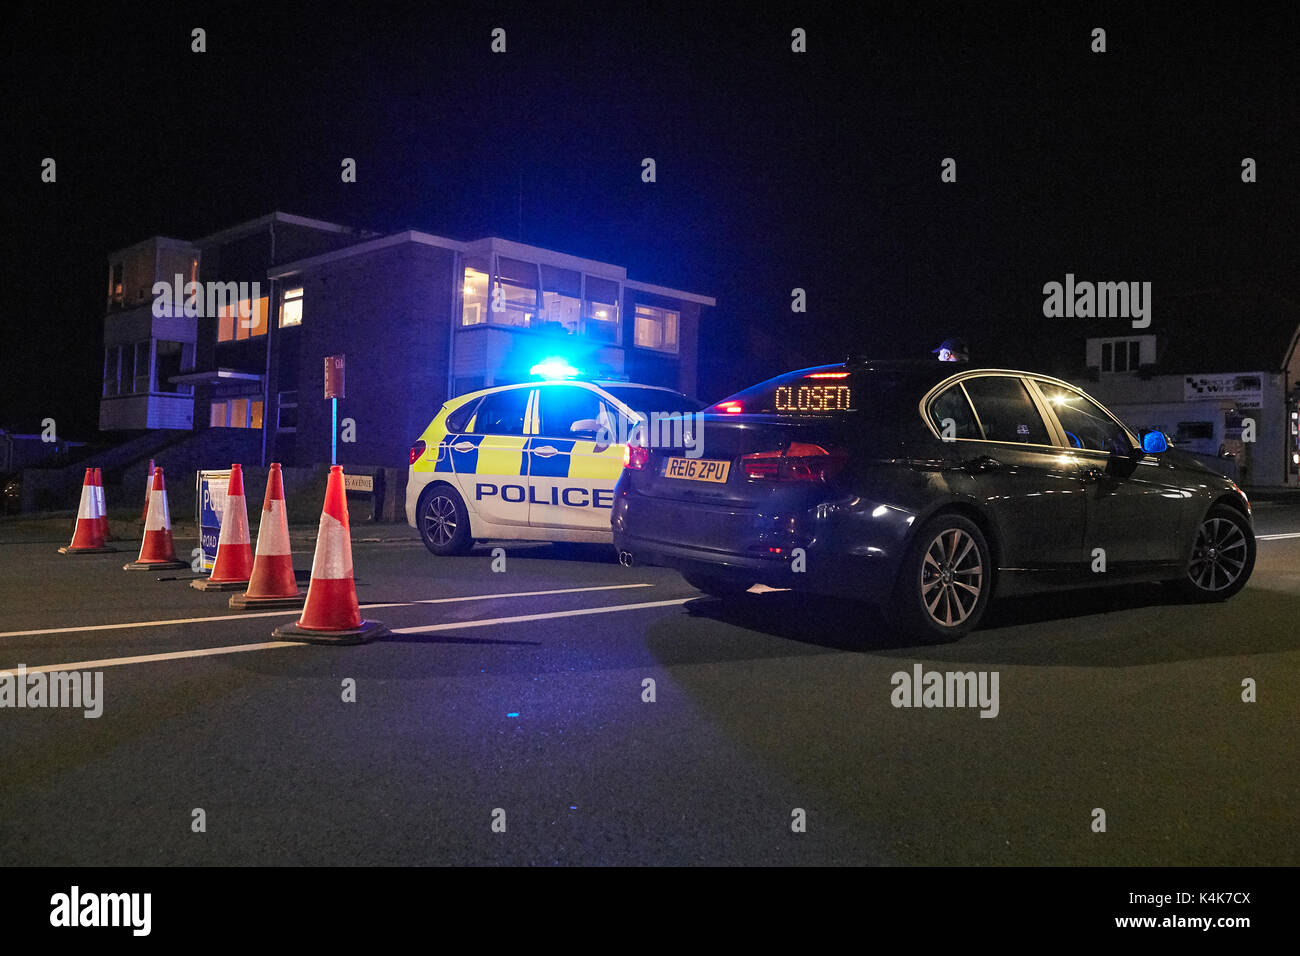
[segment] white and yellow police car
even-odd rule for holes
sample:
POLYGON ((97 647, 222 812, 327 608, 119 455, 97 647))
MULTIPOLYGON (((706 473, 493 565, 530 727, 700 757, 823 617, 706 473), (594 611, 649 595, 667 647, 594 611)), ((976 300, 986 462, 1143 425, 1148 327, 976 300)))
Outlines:
POLYGON ((624 464, 624 444, 633 427, 651 415, 694 414, 702 404, 667 388, 614 381, 551 380, 489 388, 459 396, 446 402, 411 450, 406 500, 407 522, 418 530, 427 548, 436 555, 463 554, 478 540, 502 539, 613 543, 610 521, 614 488, 624 464))

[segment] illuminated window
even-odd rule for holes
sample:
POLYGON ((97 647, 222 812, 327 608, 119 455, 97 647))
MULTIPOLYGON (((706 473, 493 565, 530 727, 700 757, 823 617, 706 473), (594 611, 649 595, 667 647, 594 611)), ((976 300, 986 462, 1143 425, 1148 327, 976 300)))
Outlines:
POLYGON ((123 288, 124 266, 123 262, 114 262, 111 267, 110 288, 110 303, 116 305, 121 305, 123 300, 123 288))
POLYGON ((225 342, 232 341, 234 337, 234 317, 236 309, 235 305, 221 305, 218 312, 218 342, 225 342))
POLYGON ((250 428, 259 429, 263 427, 263 412, 264 406, 262 400, 256 400, 251 403, 250 410, 250 428))
POLYGON ((538 269, 535 264, 502 257, 498 257, 496 289, 500 291, 503 307, 501 311, 493 310, 491 316, 492 323, 519 327, 530 327, 535 323, 538 311, 538 269))
POLYGON ((678 351, 678 335, 679 313, 637 304, 635 311, 635 344, 639 347, 674 352, 678 351))
POLYGON ((303 287, 284 290, 279 321, 279 327, 297 326, 301 325, 303 304, 303 287))
POLYGON ((464 269, 462 296, 462 325, 467 326, 483 324, 487 322, 488 291, 489 276, 486 260, 473 258, 466 261, 464 269))
POLYGON ((617 344, 619 340, 618 282, 593 276, 586 276, 582 318, 582 333, 588 337, 617 344))
POLYGON ((244 398, 236 398, 230 400, 230 428, 248 428, 248 399, 244 398))
POLYGON ((265 296, 255 300, 241 300, 238 304, 238 320, 235 331, 235 338, 239 340, 265 335, 267 331, 267 307, 268 301, 265 296))
POLYGON ((211 407, 210 418, 210 427, 225 427, 227 424, 227 406, 225 402, 213 402, 211 407))

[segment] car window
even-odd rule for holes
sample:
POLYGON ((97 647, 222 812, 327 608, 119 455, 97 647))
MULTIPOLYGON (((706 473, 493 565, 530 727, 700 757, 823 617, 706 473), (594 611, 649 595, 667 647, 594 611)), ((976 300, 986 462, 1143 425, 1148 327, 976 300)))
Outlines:
POLYGON ((1067 440, 1072 447, 1127 456, 1132 452, 1132 445, 1122 426, 1099 405, 1080 392, 1037 379, 1037 384, 1066 433, 1067 440))
POLYGON ((970 405, 960 384, 955 384, 946 390, 933 400, 930 406, 930 419, 942 437, 962 439, 978 439, 982 437, 970 405))
POLYGON ((481 400, 474 422, 474 432, 482 434, 513 435, 523 435, 527 406, 531 390, 527 388, 516 388, 487 395, 481 400))
POLYGON ((594 438, 598 428, 585 428, 574 432, 572 426, 579 421, 592 421, 608 423, 608 416, 604 414, 602 401, 598 394, 590 390, 574 386, 550 386, 541 389, 539 402, 540 418, 540 434, 558 438, 594 438))
POLYGON ((472 399, 448 415, 445 421, 445 426, 448 432, 455 433, 460 433, 465 431, 469 424, 480 399, 472 399))
POLYGON ((963 383, 977 414, 986 440, 1046 445, 1051 444, 1045 424, 1025 386, 1020 379, 1006 376, 988 375, 965 379, 963 383))

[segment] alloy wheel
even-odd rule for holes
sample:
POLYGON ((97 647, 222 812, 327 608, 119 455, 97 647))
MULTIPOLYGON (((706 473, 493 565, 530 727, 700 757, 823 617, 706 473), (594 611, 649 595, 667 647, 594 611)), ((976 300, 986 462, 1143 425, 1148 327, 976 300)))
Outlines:
POLYGON ((450 499, 441 495, 436 495, 429 500, 423 517, 425 534, 429 540, 440 546, 445 546, 450 543, 456 534, 457 526, 456 504, 450 499))
POLYGON ((980 550, 973 538, 962 529, 948 528, 939 533, 927 548, 921 567, 920 580, 921 598, 931 618, 937 623, 945 627, 960 625, 969 617, 979 603, 983 586, 983 570, 980 550))
POLYGON ((1209 592, 1221 591, 1233 585, 1244 571, 1249 552, 1245 534, 1237 523, 1226 518, 1214 517, 1205 521, 1199 529, 1187 573, 1188 578, 1199 589, 1209 592))

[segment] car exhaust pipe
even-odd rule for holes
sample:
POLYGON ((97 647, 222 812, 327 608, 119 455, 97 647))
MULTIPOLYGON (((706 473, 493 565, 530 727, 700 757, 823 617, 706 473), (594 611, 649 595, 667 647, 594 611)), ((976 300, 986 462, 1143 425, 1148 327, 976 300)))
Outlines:
POLYGON ((635 557, 630 551, 619 551, 618 557, 620 565, 624 567, 631 568, 635 563, 635 557))

